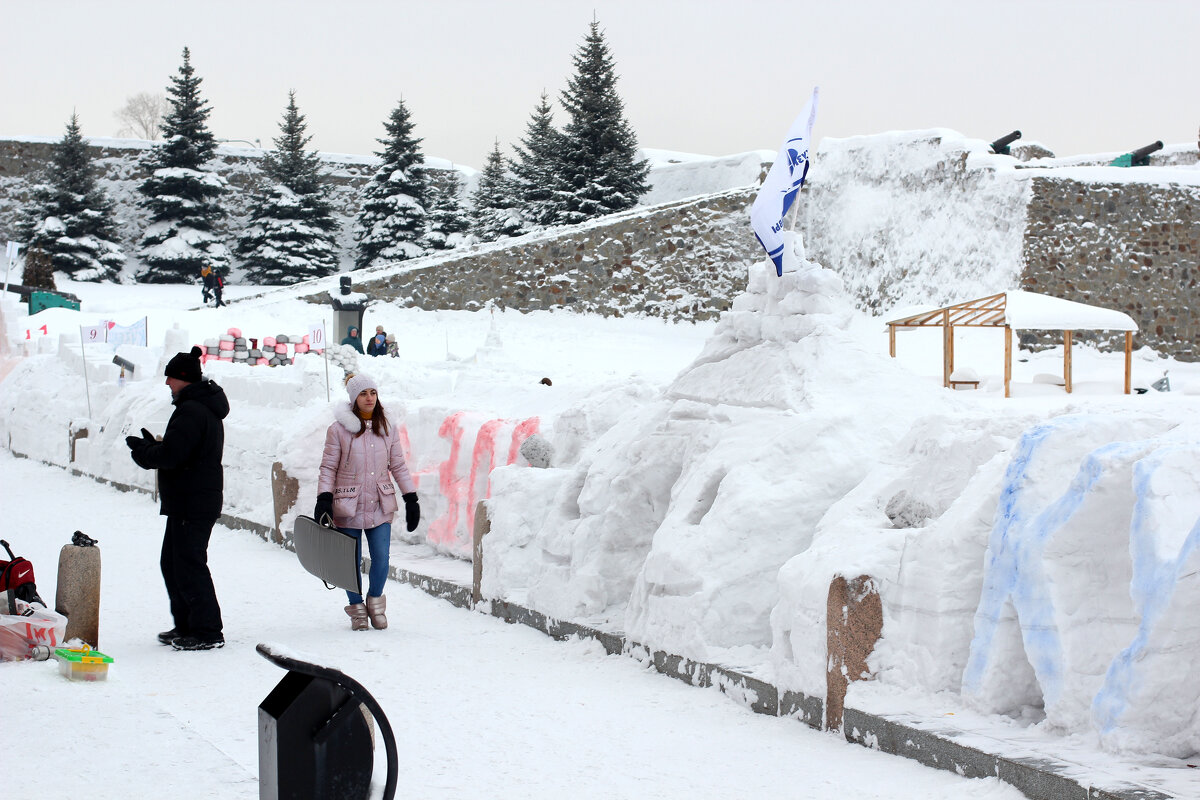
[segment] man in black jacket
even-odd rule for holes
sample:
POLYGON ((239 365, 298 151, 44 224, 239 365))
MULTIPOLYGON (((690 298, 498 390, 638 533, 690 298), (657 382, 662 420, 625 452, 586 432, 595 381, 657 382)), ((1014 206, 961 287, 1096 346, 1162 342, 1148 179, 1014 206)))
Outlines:
POLYGON ((223 420, 231 410, 224 391, 211 379, 202 379, 199 347, 193 347, 189 353, 177 353, 165 368, 166 384, 171 388, 175 408, 160 442, 143 427, 141 437, 125 437, 133 459, 142 468, 159 470, 160 514, 167 517, 160 561, 175 627, 158 635, 159 641, 180 650, 205 650, 224 646, 222 618, 207 561, 207 550, 212 528, 221 512, 223 496, 223 420))

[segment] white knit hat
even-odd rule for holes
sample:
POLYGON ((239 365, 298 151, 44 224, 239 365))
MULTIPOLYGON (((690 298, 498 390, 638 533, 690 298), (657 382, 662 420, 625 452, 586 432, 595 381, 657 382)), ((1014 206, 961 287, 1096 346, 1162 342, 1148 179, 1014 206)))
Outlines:
POLYGON ((378 385, 373 377, 365 373, 358 373, 349 375, 346 381, 346 388, 349 400, 354 403, 361 392, 367 389, 374 389, 378 392, 378 385))

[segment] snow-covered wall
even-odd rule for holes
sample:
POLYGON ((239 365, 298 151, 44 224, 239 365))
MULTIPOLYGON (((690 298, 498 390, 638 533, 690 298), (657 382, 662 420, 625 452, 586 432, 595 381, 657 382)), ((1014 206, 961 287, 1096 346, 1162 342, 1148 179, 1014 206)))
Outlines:
POLYGON ((857 304, 878 313, 900 306, 936 305, 984 296, 1018 286, 1022 268, 1028 181, 1018 179, 1014 158, 991 155, 987 144, 945 129, 821 140, 812 163, 798 223, 812 258, 841 275, 857 304))

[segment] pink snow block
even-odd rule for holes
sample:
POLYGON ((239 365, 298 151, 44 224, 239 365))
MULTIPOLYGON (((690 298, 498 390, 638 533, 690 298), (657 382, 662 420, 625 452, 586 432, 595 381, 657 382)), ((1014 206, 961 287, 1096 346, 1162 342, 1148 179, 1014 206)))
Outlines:
POLYGON ((228 329, 227 333, 235 338, 242 338, 242 333, 240 329, 232 327, 228 329))
POLYGON ((264 349, 269 349, 274 347, 276 343, 274 336, 268 336, 263 338, 262 343, 264 349))
POLYGON ((305 335, 301 337, 301 343, 305 344, 306 345, 310 344, 310 339, 309 335, 305 334, 305 335))
POLYGON ((297 353, 301 353, 308 352, 310 348, 306 342, 302 342, 294 345, 294 351, 297 353))
POLYGON ((218 357, 218 360, 223 361, 233 361, 231 353, 227 355, 223 354, 218 357))
POLYGON ((235 347, 235 343, 232 341, 227 341, 221 340, 218 346, 220 351, 232 351, 235 347))
POLYGON ((288 352, 288 348, 286 344, 274 344, 274 351, 279 354, 285 354, 288 352))
POLYGON ((269 365, 269 359, 259 357, 255 362, 256 365, 269 365))

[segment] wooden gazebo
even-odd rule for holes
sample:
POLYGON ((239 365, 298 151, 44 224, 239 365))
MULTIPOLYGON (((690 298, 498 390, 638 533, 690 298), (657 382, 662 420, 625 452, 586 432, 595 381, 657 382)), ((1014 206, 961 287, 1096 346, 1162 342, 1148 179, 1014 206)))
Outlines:
POLYGON ((1074 330, 1124 330, 1125 373, 1124 390, 1128 395, 1131 391, 1132 338, 1137 326, 1131 317, 1121 312, 1030 292, 1012 291, 992 295, 888 321, 890 356, 896 357, 896 331, 928 327, 943 327, 943 384, 949 389, 954 368, 954 327, 982 327, 1003 328, 1005 341, 1004 376, 1004 395, 1009 398, 1012 369, 1012 333, 1013 329, 1062 330, 1064 338, 1064 358, 1063 375, 1066 392, 1072 392, 1072 373, 1071 369, 1072 335, 1074 330))

